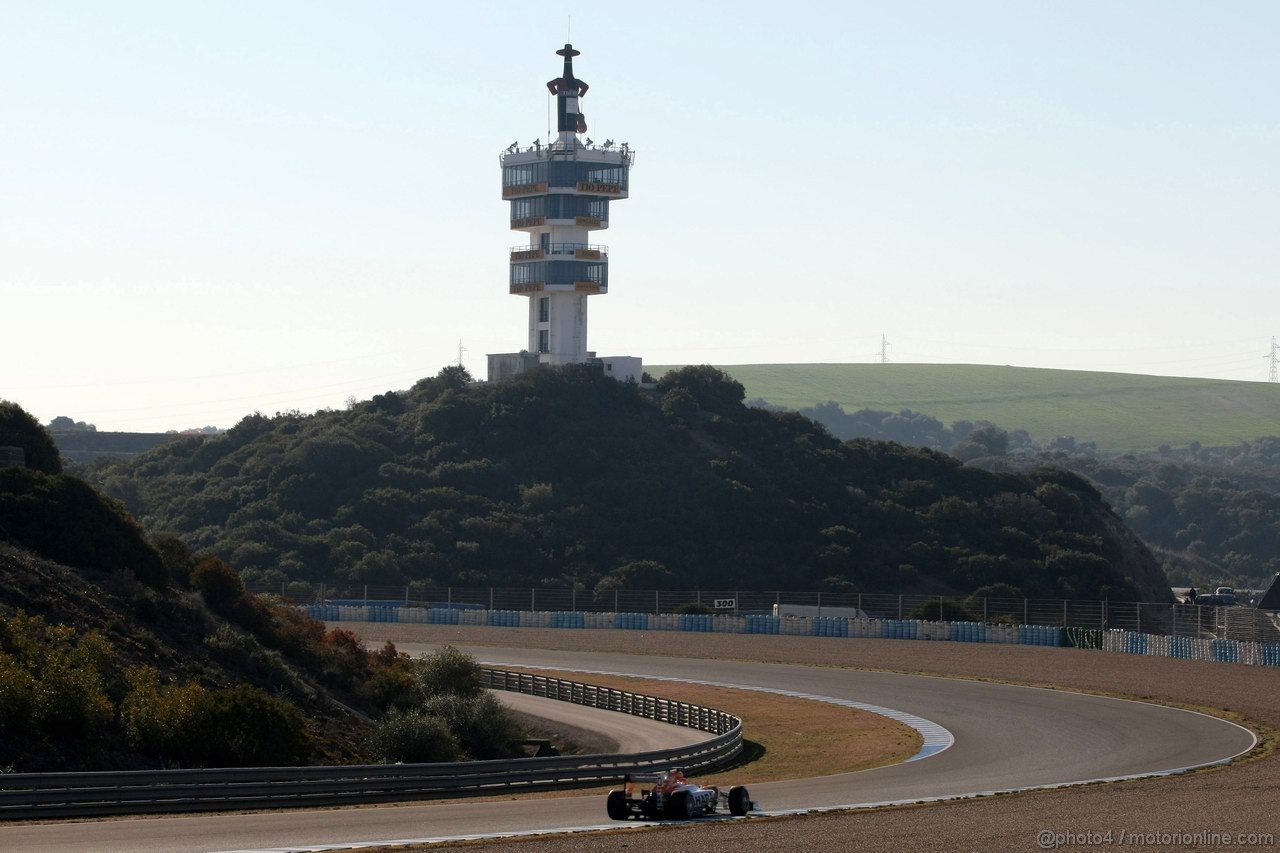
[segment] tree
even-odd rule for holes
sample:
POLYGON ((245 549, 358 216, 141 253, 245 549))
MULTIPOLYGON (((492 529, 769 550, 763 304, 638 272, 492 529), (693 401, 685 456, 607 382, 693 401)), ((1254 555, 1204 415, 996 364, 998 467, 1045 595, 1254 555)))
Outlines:
POLYGON ((665 393, 680 388, 687 390, 700 408, 713 413, 726 414, 740 406, 745 397, 745 389, 743 385, 722 371, 710 365, 694 365, 666 373, 658 383, 658 388, 665 393))
POLYGON ((51 430, 62 431, 81 431, 96 432, 96 425, 87 423, 83 421, 77 421, 65 415, 61 415, 52 419, 47 427, 51 430))
POLYGON ((27 467, 49 474, 59 474, 63 471, 60 455, 50 433, 33 417, 16 403, 0 400, 0 446, 15 446, 24 449, 27 467))

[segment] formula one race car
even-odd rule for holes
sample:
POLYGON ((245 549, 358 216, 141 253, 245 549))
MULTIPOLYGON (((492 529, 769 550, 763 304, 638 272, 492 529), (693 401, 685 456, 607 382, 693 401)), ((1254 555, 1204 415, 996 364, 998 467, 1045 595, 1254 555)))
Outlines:
POLYGON ((609 791, 607 802, 607 814, 613 820, 626 820, 633 816, 651 819, 683 820, 716 813, 722 803, 733 816, 742 816, 759 806, 750 800, 747 788, 743 786, 732 786, 727 793, 714 786, 703 787, 687 781, 680 770, 672 770, 664 773, 642 774, 630 773, 625 776, 625 789, 609 791), (651 783, 651 787, 643 787, 643 783, 651 783), (637 782, 642 785, 637 793, 637 782))

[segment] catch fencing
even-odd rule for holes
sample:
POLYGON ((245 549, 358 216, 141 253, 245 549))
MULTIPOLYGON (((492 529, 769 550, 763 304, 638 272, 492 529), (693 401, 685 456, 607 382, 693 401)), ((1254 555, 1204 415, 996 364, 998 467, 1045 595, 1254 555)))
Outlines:
POLYGON ((629 771, 662 771, 675 767, 703 773, 732 763, 742 752, 742 721, 732 714, 707 707, 637 693, 534 674, 488 669, 482 671, 486 686, 634 715, 710 733, 710 739, 689 745, 637 753, 444 763, 276 768, 239 768, 75 773, 0 773, 0 820, 32 820, 131 814, 348 805, 516 790, 549 789, 618 781, 629 771))
POLYGON ((555 588, 386 586, 292 581, 277 585, 248 584, 250 593, 276 595, 294 604, 348 606, 513 613, 612 614, 672 615, 683 609, 705 609, 717 616, 804 616, 814 618, 860 618, 873 620, 966 622, 1126 631, 1151 634, 1259 642, 1280 642, 1280 612, 1250 608, 1163 603, 827 592, 712 590, 610 590, 603 593, 555 588))

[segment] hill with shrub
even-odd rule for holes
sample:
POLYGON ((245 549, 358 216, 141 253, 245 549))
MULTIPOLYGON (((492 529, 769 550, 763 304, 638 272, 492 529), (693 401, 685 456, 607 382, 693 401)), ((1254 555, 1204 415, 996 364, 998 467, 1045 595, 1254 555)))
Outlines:
POLYGON ((403 392, 387 392, 343 411, 249 416, 220 436, 182 436, 132 460, 100 466, 94 474, 105 493, 123 502, 152 531, 173 533, 194 549, 218 554, 249 579, 277 584, 322 580, 431 586, 561 586, 609 594, 616 588, 851 589, 966 593, 1004 583, 1030 596, 1167 600, 1168 588, 1158 564, 1083 479, 1057 470, 1002 475, 972 468, 938 452, 869 440, 839 441, 806 417, 746 407, 743 386, 709 366, 668 373, 655 391, 613 381, 585 367, 536 370, 504 384, 473 384, 460 368, 449 368, 403 392))
POLYGON ((411 660, 390 645, 371 653, 353 632, 327 628, 292 606, 247 594, 238 573, 214 555, 196 556, 174 536, 147 538, 120 506, 66 473, 48 437, 13 404, 0 404, 0 443, 23 447, 26 459, 41 466, 0 468, 0 544, 0 586, 0 772, 273 765, 504 757, 518 755, 519 727, 495 699, 479 690, 476 663, 449 649, 424 662, 411 660))

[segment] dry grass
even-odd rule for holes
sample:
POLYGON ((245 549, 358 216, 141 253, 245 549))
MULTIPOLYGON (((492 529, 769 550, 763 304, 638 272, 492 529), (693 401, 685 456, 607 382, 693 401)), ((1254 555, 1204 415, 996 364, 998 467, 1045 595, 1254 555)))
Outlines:
MULTIPOLYGON (((756 746, 754 760, 733 769, 724 782, 738 784, 804 778, 869 769, 902 761, 919 751, 923 738, 912 728, 880 715, 810 700, 747 691, 638 678, 537 670, 535 674, 569 679, 708 706, 733 713, 744 720, 744 736, 756 746)), ((716 783, 714 778, 699 778, 699 782, 716 783)))

